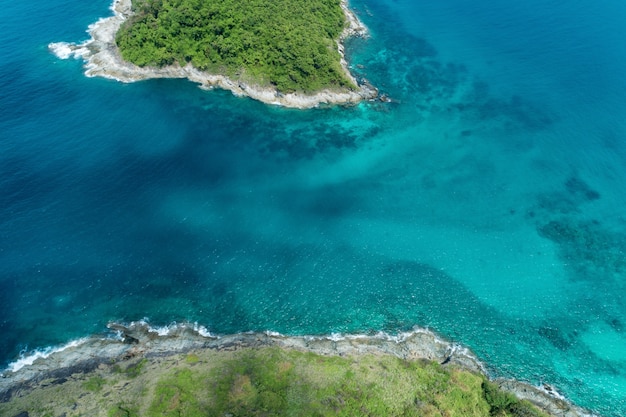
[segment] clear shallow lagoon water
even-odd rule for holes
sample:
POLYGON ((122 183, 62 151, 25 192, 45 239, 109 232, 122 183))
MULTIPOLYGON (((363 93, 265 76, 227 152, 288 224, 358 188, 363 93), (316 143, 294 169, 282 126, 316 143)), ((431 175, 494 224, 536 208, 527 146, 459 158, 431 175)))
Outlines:
POLYGON ((470 347, 498 375, 551 383, 576 403, 608 416, 626 416, 626 89, 626 6, 623 2, 489 1, 444 0, 436 2, 358 0, 351 3, 371 31, 371 39, 349 41, 349 57, 354 69, 397 102, 364 103, 354 107, 300 111, 271 107, 221 91, 205 92, 182 80, 161 80, 129 84, 84 77, 80 60, 60 60, 47 50, 49 42, 84 40, 87 25, 110 14, 108 1, 85 2, 52 0, 44 4, 8 3, 1 9, 0 84, 0 332, 0 364, 9 364, 22 351, 58 344, 102 330, 109 320, 130 321, 148 317, 153 324, 195 320, 216 334, 265 329, 291 334, 401 331, 421 324, 470 347))

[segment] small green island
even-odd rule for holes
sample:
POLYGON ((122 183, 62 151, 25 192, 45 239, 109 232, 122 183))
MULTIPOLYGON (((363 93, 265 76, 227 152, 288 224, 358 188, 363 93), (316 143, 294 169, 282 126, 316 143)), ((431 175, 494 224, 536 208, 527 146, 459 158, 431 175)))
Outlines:
POLYGON ((124 59, 141 67, 148 66, 164 67, 176 63, 182 66, 189 64, 200 70, 266 86, 273 86, 279 91, 285 93, 296 91, 310 93, 329 88, 357 88, 341 68, 341 57, 337 47, 337 42, 347 23, 339 0, 134 0, 132 4, 133 15, 121 27, 116 37, 116 42, 124 59))
POLYGON ((367 29, 349 8, 345 0, 114 0, 112 8, 114 16, 97 21, 88 29, 91 39, 79 44, 61 42, 49 44, 50 50, 63 60, 72 56, 86 60, 85 74, 129 82, 155 78, 186 78, 205 89, 220 88, 229 90, 238 96, 246 96, 271 104, 300 108, 316 107, 320 104, 350 104, 377 98, 377 90, 364 80, 358 82, 349 71, 344 52, 344 39, 353 36, 367 36, 367 29))

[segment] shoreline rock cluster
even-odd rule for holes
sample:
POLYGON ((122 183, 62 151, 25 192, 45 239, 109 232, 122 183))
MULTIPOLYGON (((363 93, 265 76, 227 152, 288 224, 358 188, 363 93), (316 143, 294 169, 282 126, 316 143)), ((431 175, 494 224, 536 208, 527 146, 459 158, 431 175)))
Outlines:
MULTIPOLYGON (((102 366, 140 359, 163 358, 199 350, 231 351, 246 348, 278 347, 282 349, 313 353, 325 356, 339 356, 388 355, 411 361, 418 360, 437 361, 445 367, 454 367, 485 375, 487 374, 485 367, 468 349, 442 339, 428 329, 416 328, 410 332, 391 335, 384 333, 368 335, 287 336, 272 332, 258 333, 244 333, 221 336, 212 335, 196 325, 186 324, 174 325, 156 330, 143 321, 125 325, 112 323, 108 326, 117 336, 83 338, 80 343, 74 343, 15 371, 7 370, 0 379, 0 403, 10 401, 12 397, 49 385, 50 381, 64 381, 74 375, 90 373, 102 366)), ((551 386, 545 385, 538 387, 520 381, 505 379, 494 379, 496 383, 503 389, 531 402, 552 416, 573 417, 591 417, 595 415, 570 403, 551 386)))
POLYGON ((249 84, 231 79, 225 76, 206 73, 194 68, 190 63, 183 67, 177 64, 160 68, 152 67, 139 67, 123 60, 115 42, 115 36, 122 23, 132 15, 131 0, 115 0, 111 6, 114 16, 101 19, 87 28, 91 39, 79 44, 61 42, 49 44, 49 49, 61 59, 76 58, 85 60, 85 75, 89 77, 103 77, 127 83, 143 80, 159 78, 185 78, 200 85, 204 89, 220 88, 231 91, 235 96, 246 96, 270 104, 303 109, 316 107, 322 104, 354 104, 364 100, 371 100, 377 97, 378 91, 367 82, 359 83, 350 72, 345 57, 343 41, 352 36, 367 36, 368 30, 349 8, 346 0, 342 0, 341 6, 348 24, 337 43, 341 58, 341 65, 347 77, 359 88, 355 91, 338 91, 324 90, 311 95, 296 93, 283 94, 272 88, 249 84))

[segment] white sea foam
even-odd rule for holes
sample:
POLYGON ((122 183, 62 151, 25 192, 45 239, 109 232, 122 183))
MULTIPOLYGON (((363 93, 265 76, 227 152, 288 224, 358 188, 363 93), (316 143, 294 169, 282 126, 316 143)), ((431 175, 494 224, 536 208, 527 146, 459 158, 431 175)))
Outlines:
POLYGON ((169 335, 172 329, 172 327, 168 326, 162 326, 160 327, 152 328, 151 331, 156 331, 159 336, 165 336, 169 335))
POLYGON ((122 341, 124 340, 124 336, 121 330, 116 330, 113 334, 113 335, 108 337, 109 339, 118 341, 122 341))
POLYGON ((22 354, 19 359, 9 364, 6 371, 15 372, 26 366, 30 366, 38 359, 44 359, 55 353, 64 351, 66 349, 79 346, 86 342, 90 338, 83 338, 71 341, 61 346, 55 347, 49 347, 22 354))
MULTIPOLYGON (((337 341, 348 340, 371 339, 383 340, 398 343, 403 343, 412 337, 417 334, 426 334, 431 335, 436 343, 443 345, 450 344, 439 337, 428 329, 420 327, 414 327, 412 330, 393 334, 388 333, 384 331, 380 331, 374 334, 351 333, 347 334, 341 333, 331 333, 327 335, 317 336, 310 336, 314 339, 324 339, 337 342, 337 341)), ((465 353, 469 353, 469 349, 465 349, 465 353)))
POLYGON ((209 338, 214 338, 218 337, 210 333, 207 327, 196 322, 191 323, 185 322, 181 323, 173 322, 167 325, 157 326, 150 324, 149 318, 144 318, 138 321, 134 321, 129 324, 129 327, 142 326, 146 328, 149 333, 155 333, 161 337, 173 336, 181 330, 190 329, 197 333, 199 336, 209 338))
POLYGON ((58 58, 63 59, 69 59, 74 53, 70 43, 64 42, 58 42, 56 43, 50 43, 48 46, 51 52, 55 54, 58 58))
POLYGON ((172 322, 171 324, 163 326, 154 326, 150 324, 148 318, 144 317, 144 318, 136 322, 131 322, 129 327, 138 326, 145 326, 150 333, 157 333, 157 335, 162 337, 167 336, 175 329, 179 327, 179 326, 176 322, 172 322))
POLYGON ((566 397, 559 393, 556 389, 556 388, 548 384, 542 383, 544 384, 539 385, 538 388, 545 393, 550 396, 557 399, 564 401, 568 401, 566 397))
POLYGON ((200 325, 196 322, 194 322, 193 330, 197 332, 200 336, 205 337, 211 338, 214 337, 205 326, 200 325))
POLYGON ((89 57, 90 53, 86 43, 80 44, 75 44, 64 42, 59 42, 57 43, 50 43, 48 46, 49 50, 59 58, 62 59, 67 59, 72 58, 85 60, 89 57))
POLYGON ((347 337, 339 333, 332 333, 324 338, 326 338, 326 339, 337 342, 346 338, 347 337))

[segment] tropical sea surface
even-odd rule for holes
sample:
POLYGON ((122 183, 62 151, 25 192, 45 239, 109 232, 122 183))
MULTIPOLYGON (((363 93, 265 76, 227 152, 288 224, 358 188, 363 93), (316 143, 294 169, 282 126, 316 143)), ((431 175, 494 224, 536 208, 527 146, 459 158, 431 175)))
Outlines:
POLYGON ((494 376, 515 377, 535 384, 550 383, 571 400, 604 416, 626 416, 626 41, 626 3, 620 0, 581 1, 353 0, 351 6, 370 29, 370 38, 349 40, 346 51, 355 74, 368 80, 394 101, 298 111, 269 106, 222 91, 203 91, 185 80, 157 80, 128 84, 84 76, 81 60, 60 60, 47 49, 50 42, 86 40, 87 25, 111 14, 109 1, 52 0, 45 2, 4 2, 0 15, 0 369, 26 353, 104 331, 108 320, 126 322, 146 318, 152 323, 197 322, 218 334, 255 330, 299 334, 401 332, 419 324, 469 347, 485 362, 494 376))

